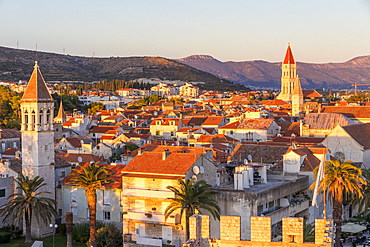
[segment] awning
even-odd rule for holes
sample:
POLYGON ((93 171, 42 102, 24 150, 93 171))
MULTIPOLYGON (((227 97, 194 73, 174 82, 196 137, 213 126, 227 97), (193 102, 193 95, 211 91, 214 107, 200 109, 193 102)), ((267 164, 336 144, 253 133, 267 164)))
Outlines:
POLYGON ((363 231, 367 229, 365 226, 363 226, 353 223, 348 223, 344 225, 340 228, 342 228, 342 232, 357 233, 363 231))

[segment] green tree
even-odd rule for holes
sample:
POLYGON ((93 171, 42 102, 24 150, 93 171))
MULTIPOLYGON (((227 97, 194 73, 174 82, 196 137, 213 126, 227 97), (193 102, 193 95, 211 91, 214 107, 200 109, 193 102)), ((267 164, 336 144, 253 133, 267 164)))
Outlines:
MULTIPOLYGON (((362 170, 353 165, 351 161, 347 161, 343 162, 343 158, 339 160, 331 160, 327 161, 324 167, 324 176, 319 183, 318 187, 319 191, 324 191, 328 193, 328 196, 332 203, 333 207, 333 218, 335 229, 335 246, 338 247, 340 246, 341 231, 342 219, 342 209, 345 196, 348 196, 348 198, 352 198, 355 196, 362 199, 363 195, 362 187, 367 184, 365 180, 362 176, 362 170)), ((317 179, 319 166, 314 169, 314 179, 317 179)), ((311 185, 310 189, 313 190, 318 180, 311 185)))
POLYGON ((307 223, 307 220, 304 220, 304 224, 303 233, 304 242, 315 242, 315 230, 314 226, 311 225, 307 223))
POLYGON ((99 111, 105 110, 106 109, 104 105, 102 103, 96 102, 92 102, 94 103, 89 104, 87 108, 87 110, 88 114, 95 115, 99 111))
POLYGON ((114 162, 121 159, 121 157, 119 153, 116 152, 112 153, 112 154, 109 158, 110 162, 114 162))
POLYGON ((130 143, 129 143, 125 145, 125 149, 127 149, 131 151, 133 151, 139 148, 136 144, 130 143))
POLYGON ((71 180, 72 184, 76 187, 80 188, 85 189, 85 194, 88 206, 89 213, 90 217, 90 231, 89 246, 96 247, 96 205, 97 201, 96 192, 99 189, 105 189, 104 186, 110 184, 114 182, 111 178, 112 172, 104 165, 100 165, 97 163, 91 163, 86 166, 79 166, 71 170, 74 174, 73 173, 71 180))
POLYGON ((25 229, 26 233, 25 242, 30 243, 32 242, 31 235, 31 226, 34 215, 38 223, 41 218, 44 224, 50 223, 52 217, 58 215, 55 209, 56 205, 55 200, 47 197, 41 196, 45 194, 50 194, 50 192, 40 191, 45 184, 44 179, 37 176, 32 179, 28 177, 21 174, 19 178, 15 179, 19 192, 9 196, 8 202, 0 211, 0 216, 4 217, 3 222, 9 219, 15 222, 20 222, 24 217, 25 223, 25 229))
POLYGON ((167 198, 171 203, 165 210, 165 220, 174 212, 180 210, 180 222, 181 224, 181 219, 185 214, 186 226, 186 238, 189 239, 189 217, 196 213, 202 214, 203 209, 209 212, 213 217, 215 219, 220 220, 220 209, 216 200, 211 197, 214 195, 219 193, 211 190, 211 185, 207 184, 204 180, 197 181, 196 183, 194 179, 188 180, 189 179, 184 180, 180 179, 178 181, 178 186, 167 186, 167 189, 171 190, 175 194, 175 198, 167 198))
POLYGON ((7 86, 0 85, 0 127, 9 128, 20 128, 20 124, 19 109, 20 109, 19 102, 21 98, 21 95, 15 92, 10 90, 7 86))

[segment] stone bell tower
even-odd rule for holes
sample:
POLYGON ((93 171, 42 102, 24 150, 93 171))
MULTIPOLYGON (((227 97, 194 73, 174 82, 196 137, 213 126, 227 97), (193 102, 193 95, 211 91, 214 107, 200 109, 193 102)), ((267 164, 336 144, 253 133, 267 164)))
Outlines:
MULTIPOLYGON (((42 190, 50 192, 50 194, 42 195, 55 199, 55 192, 54 137, 53 123, 54 113, 54 101, 49 92, 37 62, 35 62, 34 69, 29 81, 25 92, 21 100, 21 121, 22 143, 22 174, 31 178, 38 176, 42 177, 47 185, 42 187, 42 190)), ((37 220, 32 223, 32 237, 41 237, 51 231, 49 225, 45 226, 40 219, 40 225, 37 225, 37 220)))
POLYGON ((296 67, 296 63, 294 59, 293 54, 290 47, 289 43, 287 49, 286 54, 284 60, 282 64, 281 88, 281 93, 277 96, 277 99, 280 99, 284 101, 288 101, 288 102, 292 101, 292 94, 294 90, 294 86, 296 85, 296 81, 298 80, 297 76, 296 67))

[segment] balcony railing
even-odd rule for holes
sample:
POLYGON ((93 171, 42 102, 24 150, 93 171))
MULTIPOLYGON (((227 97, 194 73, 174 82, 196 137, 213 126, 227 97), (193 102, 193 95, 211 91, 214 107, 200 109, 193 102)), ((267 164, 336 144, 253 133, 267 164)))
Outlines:
POLYGON ((155 212, 145 212, 147 213, 141 212, 135 212, 129 211, 123 213, 123 219, 127 219, 132 220, 149 222, 158 223, 160 223, 179 224, 180 217, 178 214, 174 214, 167 218, 166 222, 164 214, 159 213, 155 212))
POLYGON ((141 237, 137 236, 136 239, 136 243, 139 244, 147 246, 162 246, 162 239, 151 238, 147 237, 141 237))
POLYGON ((174 197, 174 193, 170 191, 166 190, 156 190, 138 189, 135 188, 135 189, 126 188, 122 190, 122 191, 123 196, 138 197, 142 197, 161 198, 170 198, 174 197))
POLYGON ((287 217, 293 216, 296 214, 309 208, 309 202, 310 201, 306 200, 298 203, 298 202, 285 207, 279 208, 277 210, 270 212, 266 213, 268 214, 262 213, 265 215, 263 216, 271 217, 271 224, 275 224, 279 222, 282 218, 287 217))

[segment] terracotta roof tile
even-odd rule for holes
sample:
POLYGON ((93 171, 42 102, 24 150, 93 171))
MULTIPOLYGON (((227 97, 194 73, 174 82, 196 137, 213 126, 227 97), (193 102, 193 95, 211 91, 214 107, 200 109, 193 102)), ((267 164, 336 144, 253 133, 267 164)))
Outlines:
POLYGON ((185 176, 186 173, 194 163, 204 152, 203 148, 178 146, 159 146, 152 151, 148 151, 136 156, 135 158, 131 160, 124 170, 125 173, 132 173, 168 175, 178 175, 185 176), (163 153, 167 151, 168 153, 167 158, 163 160, 163 153))
POLYGON ((237 121, 230 124, 224 125, 226 126, 219 127, 219 129, 268 129, 268 128, 274 121, 274 119, 269 119, 258 118, 254 119, 242 119, 241 121, 237 121))
POLYGON ((322 110, 323 113, 337 113, 350 114, 354 116, 356 118, 370 118, 370 106, 324 106, 322 110))

